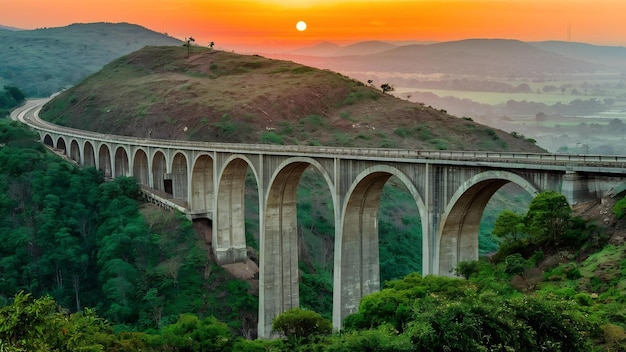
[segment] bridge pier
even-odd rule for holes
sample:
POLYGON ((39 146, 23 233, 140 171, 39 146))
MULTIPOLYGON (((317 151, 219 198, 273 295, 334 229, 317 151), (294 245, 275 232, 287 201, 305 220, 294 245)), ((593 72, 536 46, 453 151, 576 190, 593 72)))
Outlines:
POLYGON ((596 190, 590 190, 590 180, 588 175, 575 172, 567 171, 563 177, 562 181, 561 192, 565 197, 571 206, 572 205, 581 202, 592 200, 597 198, 596 190))
POLYGON ((244 263, 248 260, 247 253, 247 246, 233 246, 228 248, 213 248, 213 254, 217 263, 221 265, 225 264, 236 263, 244 263))
POLYGON ((335 262, 334 270, 333 313, 333 325, 334 329, 340 329, 344 320, 348 315, 358 312, 360 302, 363 297, 380 290, 379 244, 378 217, 380 199, 384 185, 391 176, 391 173, 375 172, 364 178, 354 187, 345 206, 343 217, 336 226, 335 262))
POLYGON ((225 168, 221 177, 215 177, 219 184, 213 207, 214 207, 216 216, 213 220, 214 229, 212 243, 213 253, 218 264, 227 264, 247 261, 247 248, 245 236, 245 181, 248 164, 240 160, 229 162, 225 168))

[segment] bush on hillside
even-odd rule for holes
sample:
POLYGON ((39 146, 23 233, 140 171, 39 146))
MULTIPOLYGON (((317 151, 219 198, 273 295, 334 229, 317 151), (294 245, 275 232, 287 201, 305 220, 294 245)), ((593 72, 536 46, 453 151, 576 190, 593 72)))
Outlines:
POLYGON ((296 307, 286 311, 275 318, 272 325, 272 329, 277 332, 282 336, 293 342, 302 343, 311 340, 314 336, 329 335, 332 331, 332 323, 328 320, 324 318, 319 314, 313 311, 302 309, 296 307))

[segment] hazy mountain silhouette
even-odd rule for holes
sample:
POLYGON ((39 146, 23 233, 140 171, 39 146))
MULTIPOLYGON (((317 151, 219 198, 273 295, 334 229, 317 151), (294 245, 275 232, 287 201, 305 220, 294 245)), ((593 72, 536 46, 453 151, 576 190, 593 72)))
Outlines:
POLYGON ((23 30, 18 28, 13 27, 0 25, 0 30, 18 31, 23 30))
POLYGON ((399 47, 396 45, 380 41, 366 41, 357 43, 343 47, 337 51, 334 55, 337 56, 365 55, 375 54, 387 51, 399 47))
MULTIPOLYGON (((410 73, 442 73, 508 77, 539 75, 546 73, 574 73, 591 72, 602 67, 598 63, 585 61, 575 57, 568 57, 550 50, 545 50, 533 45, 517 40, 491 39, 469 39, 465 40, 430 44, 421 44, 398 46, 378 53, 357 55, 358 49, 346 49, 353 55, 327 57, 299 55, 278 55, 284 59, 289 59, 312 66, 342 72, 366 71, 410 73)), ((366 42, 362 47, 372 51, 371 42, 366 42)), ((351 48, 362 48, 357 43, 351 48)))
POLYGON ((535 42, 530 44, 544 50, 553 52, 565 56, 603 65, 610 68, 617 68, 622 70, 626 70, 626 47, 614 46, 600 46, 584 43, 556 41, 546 41, 542 42, 535 42))
POLYGON ((333 43, 327 42, 321 42, 321 43, 308 47, 306 47, 292 51, 292 53, 296 55, 313 56, 332 56, 342 48, 341 46, 333 43))

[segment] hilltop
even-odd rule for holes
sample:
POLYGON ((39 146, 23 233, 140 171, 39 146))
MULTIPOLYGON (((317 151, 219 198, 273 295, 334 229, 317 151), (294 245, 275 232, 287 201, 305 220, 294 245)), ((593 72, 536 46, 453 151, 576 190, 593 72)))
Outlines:
POLYGON ((243 55, 197 47, 186 48, 181 46, 147 47, 112 61, 100 71, 59 95, 43 108, 42 117, 55 123, 99 132, 142 137, 204 141, 344 146, 383 148, 387 147, 462 150, 501 150, 539 152, 540 148, 522 138, 464 119, 452 116, 445 112, 394 97, 375 88, 385 82, 375 82, 370 86, 336 73, 286 61, 270 59, 255 55, 243 55))
POLYGON ((72 86, 87 76, 99 70, 107 63, 114 59, 149 45, 182 45, 181 41, 163 34, 157 33, 140 26, 126 23, 90 23, 88 24, 73 24, 65 27, 45 28, 33 30, 0 30, 0 63, 0 86, 9 85, 17 86, 28 96, 47 96, 60 90, 72 86))

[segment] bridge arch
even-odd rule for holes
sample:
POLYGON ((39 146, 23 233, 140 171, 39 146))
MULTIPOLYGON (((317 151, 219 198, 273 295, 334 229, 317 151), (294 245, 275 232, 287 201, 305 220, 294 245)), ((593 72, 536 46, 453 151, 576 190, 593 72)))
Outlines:
POLYGON ((130 172, 129 152, 125 146, 118 146, 115 151, 114 177, 126 176, 130 176, 129 170, 130 172))
POLYGON ((427 268, 429 260, 426 249, 429 245, 427 233, 428 227, 426 206, 416 187, 406 174, 393 167, 385 165, 377 165, 362 171, 355 179, 346 194, 341 215, 341 231, 336 239, 335 268, 334 277, 333 324, 335 328, 340 328, 344 318, 357 311, 361 298, 380 289, 380 278, 378 238, 378 219, 380 199, 384 185, 393 176, 397 177, 408 190, 416 203, 422 223, 423 270, 427 268))
POLYGON ((214 194, 214 187, 213 183, 214 177, 214 161, 210 154, 198 154, 193 162, 191 177, 191 198, 190 211, 193 213, 206 213, 213 208, 214 194))
POLYGON ((166 181, 167 169, 168 162, 166 158, 166 154, 162 150, 158 149, 153 154, 151 158, 152 183, 152 187, 157 190, 163 192, 167 193, 172 194, 171 185, 171 179, 168 181, 166 181))
POLYGON ((468 179, 459 187, 451 198, 442 216, 437 240, 438 244, 434 262, 435 268, 434 273, 438 275, 451 275, 458 262, 478 259, 478 238, 480 221, 486 205, 496 191, 505 185, 511 182, 516 184, 533 196, 541 191, 528 180, 517 174, 506 171, 485 171, 468 179))
POLYGON ((102 171, 105 178, 112 178, 112 169, 111 154, 110 149, 108 145, 104 143, 100 145, 98 152, 98 169, 102 171))
POLYGON ((83 148, 83 160, 82 164, 89 167, 94 167, 96 166, 95 157, 95 153, 93 144, 89 141, 84 141, 83 148))
POLYGON ((68 156, 69 158, 77 163, 81 163, 81 152, 79 144, 77 140, 76 139, 72 139, 70 143, 69 153, 68 156))
POLYGON ((187 203, 189 199, 188 198, 188 184, 189 180, 188 175, 189 165, 189 161, 186 155, 183 151, 176 151, 172 159, 170 179, 172 188, 171 189, 171 193, 175 199, 181 200, 187 203))
POLYGON ((133 168, 132 176, 136 179, 138 183, 149 187, 151 186, 150 181, 150 169, 148 157, 146 151, 142 148, 137 148, 133 156, 132 162, 133 168))
POLYGON ((44 134, 42 141, 43 141, 44 145, 54 148, 55 147, 54 142, 50 134, 44 134))
POLYGON ((264 199, 264 210, 262 214, 260 246, 260 264, 259 321, 258 326, 260 336, 267 337, 271 335, 272 320, 279 314, 291 308, 299 306, 298 232, 297 223, 297 190, 300 179, 305 170, 311 166, 318 170, 326 182, 330 191, 335 212, 335 220, 337 216, 338 201, 333 180, 327 170, 316 159, 305 157, 292 157, 281 162, 274 170, 269 180, 264 199))
POLYGON ((63 154, 65 155, 69 154, 67 152, 67 147, 65 139, 63 136, 59 136, 57 139, 56 145, 55 148, 62 151, 63 154))
POLYGON ((235 154, 226 159, 218 175, 215 212, 213 226, 212 245, 216 260, 220 263, 246 262, 247 258, 247 249, 245 235, 245 191, 246 175, 250 167, 258 187, 260 189, 259 173, 249 158, 243 155, 235 154))

